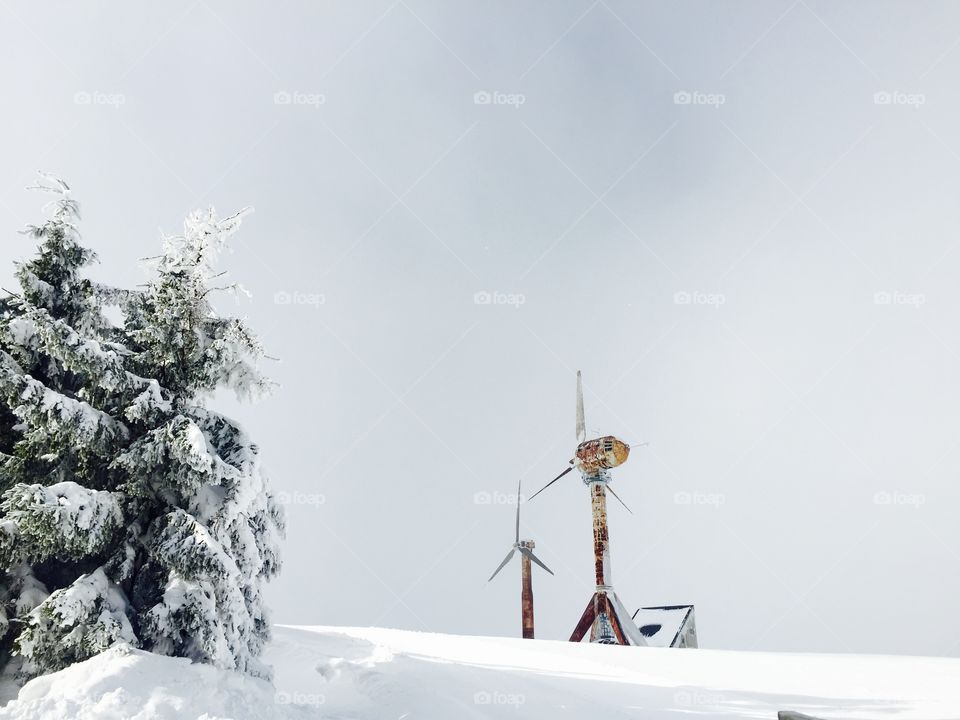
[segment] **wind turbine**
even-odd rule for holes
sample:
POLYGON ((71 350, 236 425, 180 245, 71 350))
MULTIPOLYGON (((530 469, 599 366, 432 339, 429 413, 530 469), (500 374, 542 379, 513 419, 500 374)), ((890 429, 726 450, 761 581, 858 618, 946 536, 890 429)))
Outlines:
POLYGON ((579 470, 583 481, 590 491, 593 526, 596 589, 570 638, 570 642, 580 642, 589 628, 591 642, 610 644, 646 646, 646 642, 613 589, 611 579, 609 537, 607 522, 606 495, 607 488, 623 505, 623 502, 609 486, 612 479, 609 470, 624 463, 630 452, 630 446, 613 436, 606 436, 592 440, 586 440, 581 372, 577 371, 576 433, 578 445, 569 467, 534 495, 530 500, 574 469, 579 470))
POLYGON ((521 595, 522 635, 523 639, 534 639, 534 611, 532 581, 532 571, 531 560, 553 576, 553 572, 546 565, 537 558, 533 552, 535 545, 533 540, 521 540, 519 535, 520 523, 520 486, 521 480, 518 484, 515 532, 515 541, 507 555, 488 580, 489 583, 509 562, 518 550, 521 555, 521 572, 522 584, 521 595))

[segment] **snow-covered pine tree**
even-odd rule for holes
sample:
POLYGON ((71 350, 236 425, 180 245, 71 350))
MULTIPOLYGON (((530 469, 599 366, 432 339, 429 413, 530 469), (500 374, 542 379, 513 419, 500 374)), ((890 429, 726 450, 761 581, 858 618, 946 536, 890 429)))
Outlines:
POLYGON ((205 403, 216 390, 230 389, 242 398, 263 394, 271 385, 256 368, 264 351, 242 319, 218 317, 209 300, 215 278, 214 264, 228 237, 239 227, 243 213, 220 220, 212 210, 192 213, 185 221, 183 235, 166 238, 155 276, 144 292, 131 294, 124 306, 133 371, 157 381, 156 391, 128 413, 129 420, 148 429, 118 457, 115 465, 127 474, 127 493, 142 500, 142 508, 135 525, 138 540, 129 544, 139 566, 133 578, 132 598, 137 608, 142 646, 159 653, 180 655, 257 674, 265 673, 257 658, 270 633, 262 596, 263 582, 279 571, 278 543, 283 526, 282 510, 271 494, 261 467, 258 448, 236 422, 207 408, 205 403))
MULTIPOLYGON (((111 491, 109 465, 128 440, 128 432, 112 412, 120 396, 113 391, 124 379, 118 347, 111 344, 112 328, 102 315, 98 286, 82 276, 82 269, 94 261, 95 255, 81 245, 76 225, 80 212, 67 184, 45 176, 37 188, 55 193, 52 216, 44 225, 28 228, 26 232, 40 243, 36 257, 15 267, 21 292, 5 300, 0 318, 0 490, 4 490, 0 511, 0 566, 3 570, 0 660, 5 666, 24 626, 48 597, 49 591, 64 587, 96 568, 108 554, 123 520, 119 495, 111 491)), ((68 641, 51 662, 29 658, 31 647, 22 648, 32 664, 27 673, 54 668, 96 651, 103 641, 80 630, 68 641)), ((134 639, 124 624, 121 606, 110 639, 134 639)), ((110 595, 112 590, 103 578, 99 589, 110 595)), ((101 601, 91 592, 90 605, 101 601)))
POLYGON ((0 619, 5 645, 23 658, 23 676, 47 672, 90 656, 118 641, 257 674, 266 674, 257 657, 270 632, 261 595, 262 583, 279 570, 277 546, 283 518, 261 472, 257 447, 235 423, 206 408, 205 399, 220 387, 248 396, 269 386, 255 368, 262 349, 241 320, 218 318, 208 301, 216 254, 241 217, 219 221, 212 211, 189 216, 183 236, 166 239, 155 277, 143 291, 120 293, 81 280, 79 271, 93 256, 81 247, 76 229, 77 207, 64 183, 47 187, 60 194, 52 220, 32 232, 41 240, 39 257, 17 268, 22 294, 5 302, 0 320, 0 449, 0 484, 5 490, 0 508, 0 596, 6 616, 0 619), (104 299, 121 301, 127 317, 124 328, 111 328, 100 311, 104 299))

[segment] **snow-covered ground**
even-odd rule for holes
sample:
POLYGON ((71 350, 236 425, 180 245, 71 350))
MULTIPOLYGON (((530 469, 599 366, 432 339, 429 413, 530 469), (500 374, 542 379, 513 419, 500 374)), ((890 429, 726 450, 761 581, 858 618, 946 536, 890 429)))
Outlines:
POLYGON ((664 718, 776 718, 777 710, 790 709, 825 718, 935 718, 943 720, 960 718, 960 660, 943 658, 759 653, 573 645, 561 642, 443 635, 371 628, 278 627, 268 657, 276 672, 275 686, 233 673, 120 647, 63 671, 32 681, 0 713, 0 720, 42 720, 187 719, 286 720, 324 718, 371 720, 442 720, 480 718, 529 718, 535 720, 565 718, 664 718))

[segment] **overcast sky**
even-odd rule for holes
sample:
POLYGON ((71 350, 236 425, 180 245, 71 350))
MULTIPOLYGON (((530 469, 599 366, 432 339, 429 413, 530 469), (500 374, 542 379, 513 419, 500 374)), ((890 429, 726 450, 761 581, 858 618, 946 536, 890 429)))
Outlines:
MULTIPOLYGON (((694 603, 703 648, 959 655, 960 549, 960 221, 960 6, 950 2, 627 2, 623 0, 466 3, 432 0, 248 3, 173 0, 165 3, 3 3, 0 7, 0 225, 0 279, 10 288, 12 262, 33 250, 18 228, 41 219, 41 197, 23 191, 37 168, 64 176, 82 204, 85 241, 102 255, 94 277, 128 287, 144 281, 136 259, 157 253, 160 231, 176 232, 188 210, 212 204, 225 214, 254 205, 223 264, 254 298, 220 308, 247 316, 277 361, 268 368, 283 388, 254 407, 218 402, 259 440, 275 487, 289 503, 284 572, 268 592, 277 623, 385 626, 466 634, 519 635, 519 564, 485 583, 513 540, 512 496, 519 478, 530 493, 564 468, 573 451, 575 370, 584 370, 587 429, 640 445, 614 474, 614 488, 636 513, 610 505, 613 581, 626 606, 694 603)), ((522 531, 557 576, 535 573, 538 637, 566 639, 593 589, 588 491, 571 475, 523 509, 522 531)))

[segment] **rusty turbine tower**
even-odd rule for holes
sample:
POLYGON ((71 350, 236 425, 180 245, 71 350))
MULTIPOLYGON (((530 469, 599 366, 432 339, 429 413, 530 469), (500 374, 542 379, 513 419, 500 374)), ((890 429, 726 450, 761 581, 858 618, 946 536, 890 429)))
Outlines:
POLYGON ((489 583, 509 562, 518 550, 521 555, 521 598, 522 638, 529 639, 534 639, 534 615, 532 581, 532 569, 531 560, 552 575, 552 571, 534 555, 533 550, 535 546, 534 540, 520 540, 520 482, 518 484, 515 532, 515 541, 510 551, 488 580, 489 583))
POLYGON ((610 565, 609 534, 607 524, 606 495, 607 489, 626 507, 609 485, 612 479, 609 470, 624 463, 630 452, 630 446, 613 436, 606 436, 592 440, 586 440, 581 373, 577 372, 576 432, 578 445, 569 467, 534 495, 531 499, 576 468, 590 491, 592 514, 596 588, 570 638, 570 642, 579 642, 590 630, 590 641, 605 644, 646 646, 646 642, 613 589, 610 565))

